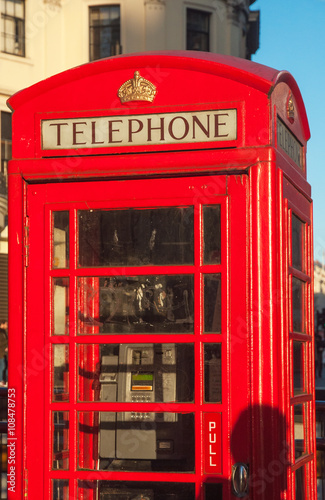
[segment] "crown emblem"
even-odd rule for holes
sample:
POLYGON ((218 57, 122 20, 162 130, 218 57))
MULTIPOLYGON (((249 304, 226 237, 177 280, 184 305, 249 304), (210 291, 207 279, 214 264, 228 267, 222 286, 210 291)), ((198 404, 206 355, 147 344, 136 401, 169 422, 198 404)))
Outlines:
POLYGON ((118 91, 118 96, 122 103, 133 101, 146 101, 153 102, 157 92, 156 87, 151 82, 140 76, 139 72, 135 70, 134 78, 129 80, 122 84, 118 91))

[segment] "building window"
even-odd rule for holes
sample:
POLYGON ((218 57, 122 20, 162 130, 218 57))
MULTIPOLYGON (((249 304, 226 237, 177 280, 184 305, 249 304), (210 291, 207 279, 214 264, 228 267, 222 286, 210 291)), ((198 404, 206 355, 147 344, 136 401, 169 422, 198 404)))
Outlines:
POLYGON ((24 0, 1 0, 1 24, 0 28, 1 34, 1 52, 21 56, 25 56, 25 4, 24 0))
POLYGON ((194 9, 187 9, 187 50, 209 51, 210 49, 209 45, 210 31, 210 14, 207 12, 194 9))
POLYGON ((11 112, 1 112, 1 152, 0 156, 1 160, 0 183, 0 195, 7 195, 7 183, 8 163, 11 158, 11 146, 12 142, 11 121, 11 112))
POLYGON ((106 57, 117 55, 121 53, 120 36, 120 6, 118 5, 102 6, 90 7, 89 21, 90 35, 90 61, 96 60, 106 57))

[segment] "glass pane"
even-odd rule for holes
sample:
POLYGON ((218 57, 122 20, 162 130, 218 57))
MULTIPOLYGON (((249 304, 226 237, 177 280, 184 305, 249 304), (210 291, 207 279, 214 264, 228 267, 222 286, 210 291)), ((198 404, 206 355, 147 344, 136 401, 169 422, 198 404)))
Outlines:
POLYGON ((221 232, 220 209, 220 205, 202 207, 203 209, 204 238, 204 264, 220 264, 221 260, 221 232))
POLYGON ((292 266, 300 271, 304 271, 304 265, 303 267, 304 257, 304 245, 305 247, 304 234, 305 224, 293 214, 292 217, 292 266))
POLYGON ((5 26, 4 28, 5 48, 5 52, 13 54, 15 54, 15 25, 12 19, 5 18, 4 22, 5 26))
POLYGON ((155 471, 178 472, 194 472, 194 414, 185 414, 165 412, 137 412, 81 412, 77 415, 79 419, 78 434, 78 468, 83 469, 94 469, 98 467, 102 470, 155 471))
POLYGON ((1 139, 3 139, 7 141, 11 141, 12 137, 12 113, 8 112, 1 111, 0 116, 1 114, 1 139))
POLYGON ((318 403, 316 406, 316 438, 324 438, 325 436, 325 408, 323 409, 318 403))
POLYGON ((153 333, 193 333, 194 301, 193 297, 194 279, 192 275, 155 275, 147 276, 120 276, 116 277, 78 278, 78 334, 153 333))
POLYGON ((69 332, 69 278, 53 278, 53 322, 52 333, 55 335, 67 335, 69 332))
POLYGON ((169 403, 182 402, 192 402, 194 398, 194 344, 87 344, 78 346, 79 377, 78 394, 79 401, 130 402, 140 403, 161 402, 169 403))
POLYGON ((304 405, 300 404, 294 406, 294 426, 295 448, 295 458, 297 459, 305 453, 306 449, 305 431, 304 412, 304 405))
POLYGON ((24 19, 24 2, 21 0, 15 0, 15 17, 17 18, 24 19))
POLYGON ((221 401, 221 344, 204 344, 204 382, 205 386, 204 397, 205 402, 211 402, 220 403, 221 401))
POLYGON ((86 210, 78 212, 79 228, 79 263, 80 267, 103 266, 107 267, 118 266, 174 265, 194 264, 194 244, 193 207, 170 207, 172 208, 115 210, 86 210))
MULTIPOLYGON (((113 481, 84 481, 78 480, 78 498, 85 500, 92 500, 97 497, 100 500, 189 500, 195 500, 195 484, 191 483, 155 482, 151 482, 147 481, 143 482, 113 481)), ((214 500, 219 500, 216 496, 214 500)))
POLYGON ((209 13, 195 9, 187 9, 187 24, 191 29, 195 29, 198 31, 203 31, 207 32, 209 28, 209 17, 210 17, 209 13))
POLYGON ((187 50, 198 50, 209 51, 209 34, 210 14, 206 12, 194 9, 187 9, 187 50))
POLYGON ((204 331, 208 333, 221 333, 221 274, 210 274, 204 276, 204 331))
POLYGON ((52 500, 70 500, 69 493, 69 480, 55 479, 53 480, 52 481, 52 500))
POLYGON ((305 492, 305 467, 300 467, 302 468, 297 469, 295 473, 295 484, 296 500, 304 500, 306 499, 305 492))
POLYGON ((99 18, 99 8, 97 7, 90 7, 89 10, 90 26, 93 26, 98 24, 99 18))
POLYGON ((6 3, 6 14, 10 16, 14 17, 15 11, 15 2, 11 0, 7 0, 6 3))
POLYGON ((198 33, 194 31, 190 32, 188 32, 187 37, 187 50, 209 51, 209 35, 204 33, 198 33))
POLYGON ((53 460, 52 467, 53 469, 68 470, 69 468, 69 412, 62 412, 55 411, 53 414, 53 460))
POLYGON ((293 372, 294 378, 293 376, 294 388, 294 395, 301 394, 305 392, 305 388, 304 381, 305 374, 304 351, 304 344, 301 342, 293 341, 293 372))
POLYGON ((109 23, 110 15, 109 7, 103 7, 101 8, 100 9, 100 24, 102 24, 104 26, 108 24, 109 23))
POLYGON ((305 333, 304 316, 304 312, 305 308, 304 306, 305 302, 304 297, 304 282, 292 276, 292 306, 293 328, 293 332, 300 332, 305 333))
POLYGON ((69 346, 64 344, 54 344, 53 349, 53 398, 52 396, 53 401, 69 401, 69 346))
POLYGON ((69 267, 69 213, 70 212, 66 211, 58 212, 53 212, 53 257, 52 268, 65 268, 69 267))
POLYGON ((205 495, 204 496, 204 500, 223 500, 222 489, 222 484, 209 483, 205 483, 204 486, 205 495))
POLYGON ((117 5, 114 6, 90 7, 90 60, 94 60, 105 57, 116 55, 120 53, 120 7, 117 5))
POLYGON ((317 498, 323 500, 325 492, 325 452, 320 450, 317 450, 317 498))

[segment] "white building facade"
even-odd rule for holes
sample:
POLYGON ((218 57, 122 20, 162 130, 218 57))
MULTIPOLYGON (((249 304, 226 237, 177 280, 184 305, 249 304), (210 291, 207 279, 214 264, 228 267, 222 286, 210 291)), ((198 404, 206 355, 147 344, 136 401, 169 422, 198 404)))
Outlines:
POLYGON ((325 309, 325 264, 323 260, 323 262, 315 261, 314 266, 314 303, 315 311, 322 312, 323 309, 325 309))
POLYGON ((11 114, 6 104, 7 99, 16 92, 52 75, 93 60, 125 53, 159 50, 201 50, 247 58, 257 51, 259 43, 259 12, 249 9, 256 0, 72 0, 0 0, 0 135, 1 139, 0 160, 0 234, 7 224, 7 167, 11 154, 11 114))
MULTIPOLYGON (((124 53, 158 50, 202 50, 248 58, 257 50, 259 41, 259 11, 250 11, 250 6, 255 0, 91 0, 1 0, 0 49, 0 113, 8 112, 6 101, 10 95, 52 75, 93 60, 124 53)), ((1 119, 1 134, 2 144, 1 153, 2 163, 10 157, 10 117, 6 116, 1 119)))

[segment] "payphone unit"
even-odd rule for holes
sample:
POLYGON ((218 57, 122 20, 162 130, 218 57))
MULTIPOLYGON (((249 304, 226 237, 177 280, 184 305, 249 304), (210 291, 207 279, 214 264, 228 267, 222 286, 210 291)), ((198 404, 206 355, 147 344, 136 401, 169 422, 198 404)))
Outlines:
MULTIPOLYGON (((175 403, 178 399, 183 402, 193 391, 193 355, 191 346, 185 345, 178 345, 172 344, 122 344, 114 346, 107 346, 106 353, 102 355, 100 377, 101 391, 100 400, 104 402, 161 403, 175 403), (177 375, 179 379, 177 384, 177 375)), ((184 415, 170 412, 136 411, 127 411, 114 413, 100 412, 100 444, 99 455, 102 462, 105 458, 111 461, 115 459, 126 460, 152 460, 153 466, 155 460, 181 460, 189 451, 189 429, 184 429, 184 419, 189 418, 184 415)))

